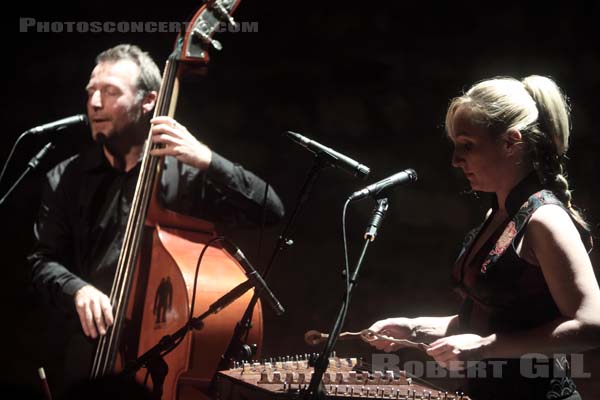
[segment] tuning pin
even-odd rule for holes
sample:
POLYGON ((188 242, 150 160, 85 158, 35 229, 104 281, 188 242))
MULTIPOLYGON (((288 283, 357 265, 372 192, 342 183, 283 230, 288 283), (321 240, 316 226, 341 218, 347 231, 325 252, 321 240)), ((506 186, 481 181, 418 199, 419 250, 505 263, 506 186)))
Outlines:
POLYGON ((268 379, 268 373, 266 372, 261 372, 261 375, 259 383, 270 383, 268 379))
POLYGON ((305 383, 306 379, 306 377, 305 373, 301 372, 299 372, 298 375, 298 383, 305 383))
POLYGON ((392 370, 386 370, 385 373, 385 377, 384 379, 389 382, 392 382, 394 379, 394 371, 392 370))
POLYGON ((193 34, 199 37, 203 42, 211 44, 214 49, 218 50, 222 50, 222 44, 218 41, 214 39, 213 39, 205 32, 200 29, 196 28, 195 30, 194 28, 193 34))
POLYGON ((349 371, 347 379, 349 383, 355 383, 357 380, 356 375, 357 377, 356 371, 349 371))
POLYGON ((280 383, 281 381, 281 373, 278 371, 274 371, 273 374, 272 379, 272 383, 280 383))
POLYGON ((369 378, 369 372, 365 371, 363 371, 361 375, 358 375, 362 377, 360 378, 362 381, 363 382, 368 382, 369 378))
POLYGON ((293 375, 296 375, 292 372, 287 372, 286 375, 285 380, 290 384, 292 384, 297 378, 293 375))
POLYGON ((216 0, 211 6, 211 9, 216 13, 219 19, 227 21, 229 25, 231 25, 234 29, 238 29, 239 25, 238 24, 229 13, 227 9, 222 5, 220 1, 216 0))
POLYGON ((383 373, 380 371, 374 371, 373 376, 374 377, 372 377, 375 382, 376 383, 380 383, 383 376, 383 373))

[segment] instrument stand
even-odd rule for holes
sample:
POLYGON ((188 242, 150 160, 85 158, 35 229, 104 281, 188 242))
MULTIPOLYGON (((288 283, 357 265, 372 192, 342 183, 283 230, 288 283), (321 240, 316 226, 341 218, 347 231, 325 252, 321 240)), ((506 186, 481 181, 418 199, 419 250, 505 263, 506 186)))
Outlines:
POLYGON ((365 241, 361 253, 354 271, 349 281, 349 285, 335 322, 322 352, 317 359, 315 363, 314 370, 309 386, 303 394, 303 398, 307 400, 325 399, 325 395, 322 385, 322 378, 328 367, 329 358, 332 353, 342 329, 345 320, 352 291, 357 284, 360 270, 369 245, 376 238, 378 229, 383 219, 388 208, 388 198, 383 198, 378 200, 365 233, 365 241))
MULTIPOLYGON (((266 279, 279 253, 287 246, 293 246, 293 241, 290 237, 292 228, 301 208, 306 202, 318 177, 319 172, 325 167, 329 165, 328 160, 324 155, 316 154, 314 158, 314 163, 303 185, 299 194, 293 210, 282 232, 279 237, 276 245, 262 276, 266 279)), ((261 290, 256 288, 254 294, 249 303, 241 319, 236 325, 235 329, 229 344, 222 356, 216 371, 223 370, 229 368, 231 361, 235 359, 251 359, 253 352, 251 348, 245 342, 251 327, 252 315, 256 304, 259 298, 261 290)), ((216 372, 210 385, 210 392, 214 391, 216 380, 216 372)))
POLYGON ((199 330, 203 328, 203 320, 209 316, 215 314, 240 297, 254 286, 252 281, 248 279, 237 286, 214 302, 205 312, 197 317, 191 318, 187 323, 172 334, 163 336, 158 343, 136 359, 129 362, 127 364, 121 373, 124 376, 134 376, 137 371, 145 365, 152 379, 153 387, 153 395, 159 400, 162 396, 162 389, 164 380, 168 373, 168 366, 162 357, 167 354, 175 348, 183 339, 186 334, 191 328, 199 330))
POLYGON ((49 142, 33 157, 30 160, 26 169, 20 176, 7 192, 0 200, 0 206, 5 202, 10 195, 18 186, 23 179, 33 170, 38 166, 41 160, 48 152, 54 148, 53 142, 49 142))

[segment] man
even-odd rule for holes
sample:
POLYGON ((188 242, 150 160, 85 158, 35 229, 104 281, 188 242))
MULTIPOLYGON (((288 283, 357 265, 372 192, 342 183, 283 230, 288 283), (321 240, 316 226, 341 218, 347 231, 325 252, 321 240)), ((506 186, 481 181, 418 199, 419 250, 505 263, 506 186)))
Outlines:
POLYGON ((258 223, 265 211, 267 223, 275 222, 283 217, 283 207, 276 193, 269 188, 263 209, 266 184, 256 176, 220 156, 195 138, 187 129, 172 118, 160 117, 150 120, 161 81, 159 70, 148 54, 131 45, 120 45, 98 54, 87 88, 87 112, 95 147, 63 161, 48 173, 38 220, 35 225, 36 244, 28 259, 31 265, 33 286, 45 295, 51 304, 58 306, 74 317, 70 329, 69 337, 66 374, 77 372, 72 378, 65 376, 67 381, 85 377, 87 371, 82 362, 81 346, 71 344, 83 337, 72 332, 78 330, 93 339, 105 334, 113 322, 112 306, 106 294, 110 292, 140 165, 144 142, 151 124, 153 142, 164 144, 163 148, 151 151, 153 156, 166 157, 160 188, 161 198, 167 206, 177 211, 217 221, 258 223))

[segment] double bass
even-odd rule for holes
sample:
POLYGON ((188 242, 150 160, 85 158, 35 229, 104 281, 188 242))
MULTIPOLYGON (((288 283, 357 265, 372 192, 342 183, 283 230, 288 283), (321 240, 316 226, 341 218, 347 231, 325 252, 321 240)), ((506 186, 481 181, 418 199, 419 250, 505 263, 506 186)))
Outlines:
MULTIPOLYGON (((204 255, 199 271, 197 292, 193 293, 195 273, 199 254, 216 236, 214 225, 210 222, 182 215, 163 207, 157 196, 162 159, 150 155, 150 151, 160 145, 153 144, 149 131, 110 297, 114 313, 114 325, 99 339, 93 360, 91 374, 92 379, 122 371, 126 365, 154 346, 166 335, 171 334, 189 321, 191 309, 201 312, 221 296, 245 280, 244 270, 235 259, 218 244, 210 245, 204 255)), ((201 329, 190 331, 173 350, 137 371, 135 379, 145 385, 159 397, 166 400, 208 397, 208 387, 214 376, 222 355, 228 345, 236 323, 240 319, 250 300, 251 293, 247 293, 214 316, 207 317, 201 329)), ((195 14, 185 30, 177 37, 175 48, 166 63, 153 116, 174 116, 180 76, 191 69, 204 68, 209 61, 208 50, 210 46, 220 49, 220 44, 211 37, 223 23, 235 23, 231 16, 241 0, 214 0, 206 3, 195 14)), ((262 311, 259 303, 255 309, 247 342, 255 344, 258 352, 262 343, 262 311)))

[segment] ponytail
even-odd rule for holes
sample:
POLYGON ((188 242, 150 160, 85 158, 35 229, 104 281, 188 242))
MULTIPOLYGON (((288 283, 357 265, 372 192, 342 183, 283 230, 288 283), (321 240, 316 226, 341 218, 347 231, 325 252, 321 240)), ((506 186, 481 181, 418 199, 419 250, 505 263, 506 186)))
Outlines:
POLYGON ((573 220, 578 224, 589 234, 590 227, 581 214, 572 204, 572 196, 565 170, 565 154, 567 150, 570 133, 569 107, 566 97, 554 81, 549 78, 540 76, 529 76, 522 81, 525 88, 535 102, 538 109, 538 117, 537 122, 526 128, 523 137, 529 148, 534 168, 543 186, 553 192, 558 199, 562 201, 573 220))

